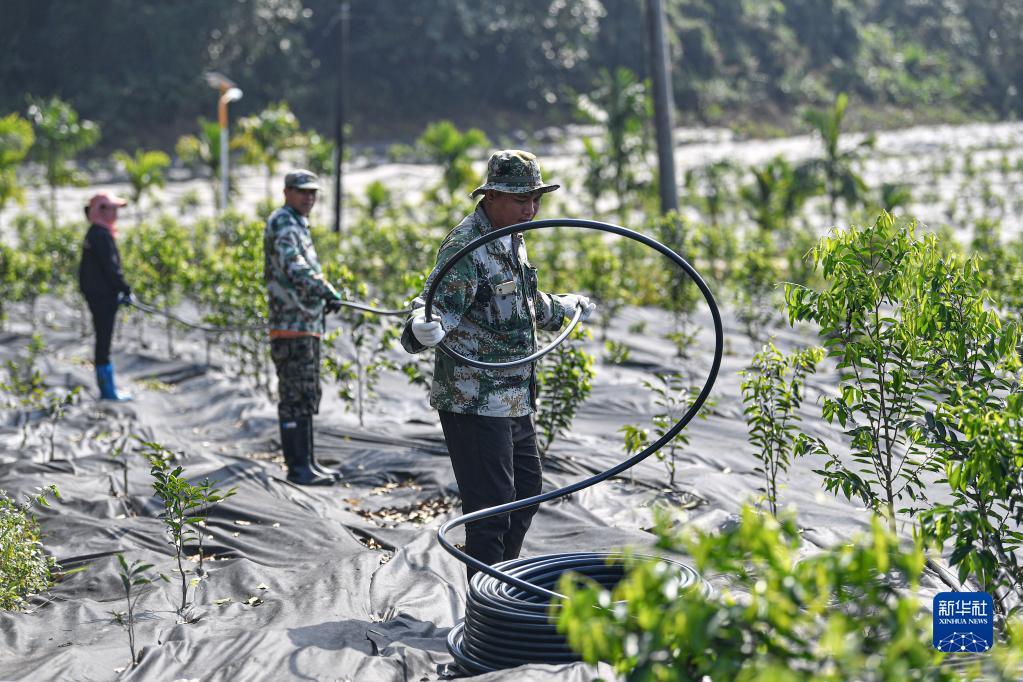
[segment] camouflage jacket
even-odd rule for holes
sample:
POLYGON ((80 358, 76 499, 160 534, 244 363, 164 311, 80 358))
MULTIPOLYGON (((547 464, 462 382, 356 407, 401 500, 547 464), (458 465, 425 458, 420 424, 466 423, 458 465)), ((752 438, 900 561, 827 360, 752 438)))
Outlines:
POLYGON ((323 333, 323 309, 325 300, 339 298, 339 294, 323 277, 306 219, 288 205, 276 210, 268 219, 264 232, 264 276, 267 286, 269 309, 270 332, 283 331, 318 335, 323 333))
MULTIPOLYGON (((536 329, 558 330, 565 319, 566 303, 559 297, 538 290, 536 269, 529 264, 522 233, 511 236, 513 248, 509 251, 503 239, 492 241, 463 258, 445 277, 435 296, 433 310, 446 332, 444 342, 453 350, 468 357, 488 362, 510 361, 536 351, 536 329)), ((517 417, 534 413, 536 406, 535 370, 533 363, 510 369, 482 370, 458 362, 437 350, 430 402, 438 410, 497 417, 517 417)), ((493 229, 481 205, 446 236, 438 252, 437 265, 426 281, 427 290, 437 271, 448 259, 469 242, 493 229)), ((411 316, 406 323, 401 342, 409 353, 425 350, 411 332, 411 316)), ((425 299, 419 297, 413 307, 421 306, 425 299)))

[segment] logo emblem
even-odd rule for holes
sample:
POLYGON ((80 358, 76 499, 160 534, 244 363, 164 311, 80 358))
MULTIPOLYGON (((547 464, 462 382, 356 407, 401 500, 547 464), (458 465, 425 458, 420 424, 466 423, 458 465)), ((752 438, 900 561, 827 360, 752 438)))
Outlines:
POLYGON ((935 596, 933 602, 933 647, 940 651, 950 653, 977 653, 989 650, 993 643, 994 634, 993 619, 993 599, 987 592, 942 592, 935 596))

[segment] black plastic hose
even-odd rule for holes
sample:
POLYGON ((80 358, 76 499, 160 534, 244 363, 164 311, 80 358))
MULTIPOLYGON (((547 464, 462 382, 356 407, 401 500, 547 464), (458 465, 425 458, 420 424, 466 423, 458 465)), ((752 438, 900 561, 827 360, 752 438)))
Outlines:
MULTIPOLYGON (((621 553, 572 553, 523 558, 488 566, 457 548, 445 537, 450 530, 474 521, 508 513, 577 492, 617 475, 644 460, 666 445, 693 419, 708 397, 719 372, 723 350, 723 327, 719 310, 709 288, 693 267, 678 254, 654 239, 617 225, 583 219, 546 219, 497 229, 470 242, 441 266, 428 289, 425 299, 425 318, 431 321, 433 299, 445 275, 463 257, 489 242, 510 234, 554 227, 575 227, 613 233, 641 243, 660 252, 686 273, 703 294, 711 313, 715 336, 714 356, 704 386, 688 410, 663 436, 635 455, 603 472, 556 490, 460 516, 444 524, 438 531, 438 539, 442 547, 456 558, 477 571, 468 586, 466 619, 448 634, 448 648, 458 664, 469 672, 480 673, 531 663, 561 663, 580 660, 555 630, 551 616, 551 601, 565 596, 553 591, 561 574, 570 571, 589 576, 610 590, 621 579, 624 568, 621 553)), ((683 585, 697 583, 698 577, 692 569, 675 561, 683 585)))

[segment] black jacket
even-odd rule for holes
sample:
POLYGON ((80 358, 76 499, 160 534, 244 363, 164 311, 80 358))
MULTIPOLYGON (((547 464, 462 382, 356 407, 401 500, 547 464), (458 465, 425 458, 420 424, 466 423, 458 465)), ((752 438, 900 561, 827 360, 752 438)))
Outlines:
POLYGON ((79 271, 79 286, 85 298, 114 297, 119 293, 130 293, 130 287, 124 280, 119 253, 116 243, 109 230, 99 225, 93 224, 89 229, 84 241, 79 271))

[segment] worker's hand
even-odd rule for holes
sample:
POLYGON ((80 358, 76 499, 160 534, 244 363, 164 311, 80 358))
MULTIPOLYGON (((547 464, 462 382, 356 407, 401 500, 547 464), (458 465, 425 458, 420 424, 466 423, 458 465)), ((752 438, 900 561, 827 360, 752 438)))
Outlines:
POLYGON ((135 301, 133 296, 130 290, 126 291, 119 292, 117 299, 117 303, 119 306, 124 305, 133 305, 135 301))
POLYGON ((411 325, 412 332, 416 339, 423 345, 427 347, 437 346, 445 336, 445 331, 438 320, 427 321, 425 317, 425 309, 418 309, 415 313, 411 325))
POLYGON ((331 314, 337 313, 342 307, 342 301, 341 297, 336 299, 326 299, 324 306, 325 312, 331 314))
POLYGON ((588 297, 582 295, 572 294, 565 297, 569 299, 567 302, 571 308, 565 312, 567 317, 573 316, 576 309, 582 309, 581 321, 586 321, 596 309, 596 304, 592 302, 588 297))

